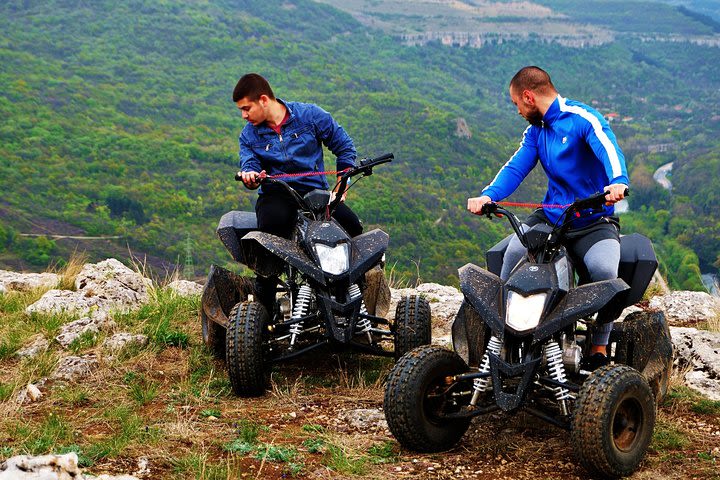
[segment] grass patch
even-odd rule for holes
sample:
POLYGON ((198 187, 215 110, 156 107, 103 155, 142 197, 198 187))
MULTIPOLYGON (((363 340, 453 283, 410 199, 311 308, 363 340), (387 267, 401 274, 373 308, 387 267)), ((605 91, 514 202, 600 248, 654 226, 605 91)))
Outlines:
POLYGON ((383 443, 372 445, 368 450, 371 462, 377 464, 394 463, 398 461, 399 453, 394 442, 388 441, 383 442, 383 443))
POLYGON ((69 344, 68 348, 72 353, 77 354, 87 349, 94 347, 97 343, 98 337, 97 333, 90 331, 85 331, 69 344))
POLYGON ((26 438, 21 444, 21 449, 29 454, 38 455, 52 452, 58 449, 61 444, 73 443, 73 430, 65 418, 56 412, 50 412, 43 420, 42 422, 29 430, 30 431, 20 428, 19 431, 26 434, 26 438))
POLYGON ((720 401, 715 401, 707 399, 701 399, 693 404, 691 407, 691 410, 696 413, 706 415, 720 415, 720 401))
POLYGON ((62 404, 71 407, 79 407, 87 405, 90 403, 90 393, 88 389, 81 385, 74 385, 58 389, 55 394, 60 402, 62 404))
POLYGON ((367 467, 368 460, 366 456, 349 455, 342 447, 332 444, 328 444, 326 453, 324 454, 323 464, 337 473, 343 475, 363 475, 367 472, 368 466, 367 467))
POLYGON ((656 423, 650 447, 658 452, 666 452, 672 450, 680 450, 684 448, 688 445, 689 441, 687 437, 678 427, 667 422, 660 422, 656 423))

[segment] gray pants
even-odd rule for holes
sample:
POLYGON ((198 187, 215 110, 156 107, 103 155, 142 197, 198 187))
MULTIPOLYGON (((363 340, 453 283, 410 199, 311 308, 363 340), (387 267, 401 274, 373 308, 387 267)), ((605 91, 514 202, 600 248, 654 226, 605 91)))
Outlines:
MULTIPOLYGON (((620 244, 619 239, 611 238, 603 238, 590 246, 587 250, 578 242, 568 247, 576 258, 581 258, 588 272, 592 282, 617 278, 620 258, 620 244)), ((517 236, 513 235, 505 253, 500 277, 503 282, 508 279, 513 268, 524 258, 526 251, 517 236)), ((611 321, 598 326, 592 337, 592 345, 607 345, 613 325, 611 321)), ((523 232, 527 229, 527 225, 523 224, 523 232)))

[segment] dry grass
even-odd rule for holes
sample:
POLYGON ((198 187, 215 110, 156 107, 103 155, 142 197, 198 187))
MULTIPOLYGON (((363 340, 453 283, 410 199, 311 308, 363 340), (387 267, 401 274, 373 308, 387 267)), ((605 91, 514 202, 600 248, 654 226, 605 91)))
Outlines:
POLYGON ((707 329, 712 332, 720 332, 720 311, 716 311, 715 316, 709 319, 708 322, 707 329))
POLYGON ((88 261, 88 257, 86 253, 82 253, 74 252, 73 254, 63 266, 56 270, 53 268, 49 269, 59 275, 60 279, 57 286, 58 289, 67 290, 75 290, 75 280, 77 276, 82 270, 84 266, 88 261))

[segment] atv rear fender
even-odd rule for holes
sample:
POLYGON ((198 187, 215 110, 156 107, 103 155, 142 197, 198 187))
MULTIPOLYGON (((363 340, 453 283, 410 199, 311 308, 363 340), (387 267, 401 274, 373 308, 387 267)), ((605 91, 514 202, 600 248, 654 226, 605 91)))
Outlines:
POLYGON ((207 280, 204 287, 201 299, 201 307, 206 316, 215 323, 227 328, 229 320, 228 319, 231 309, 238 303, 246 300, 248 296, 253 293, 253 282, 250 278, 237 275, 230 271, 216 265, 211 265, 207 280))

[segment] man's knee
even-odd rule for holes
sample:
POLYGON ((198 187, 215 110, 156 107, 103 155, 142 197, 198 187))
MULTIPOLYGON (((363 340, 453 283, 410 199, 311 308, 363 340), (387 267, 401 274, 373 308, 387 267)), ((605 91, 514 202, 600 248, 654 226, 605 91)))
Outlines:
POLYGON ((617 278, 620 258, 620 243, 614 239, 606 239, 600 241, 595 244, 588 250, 583 259, 584 262, 592 281, 599 281, 617 278))

